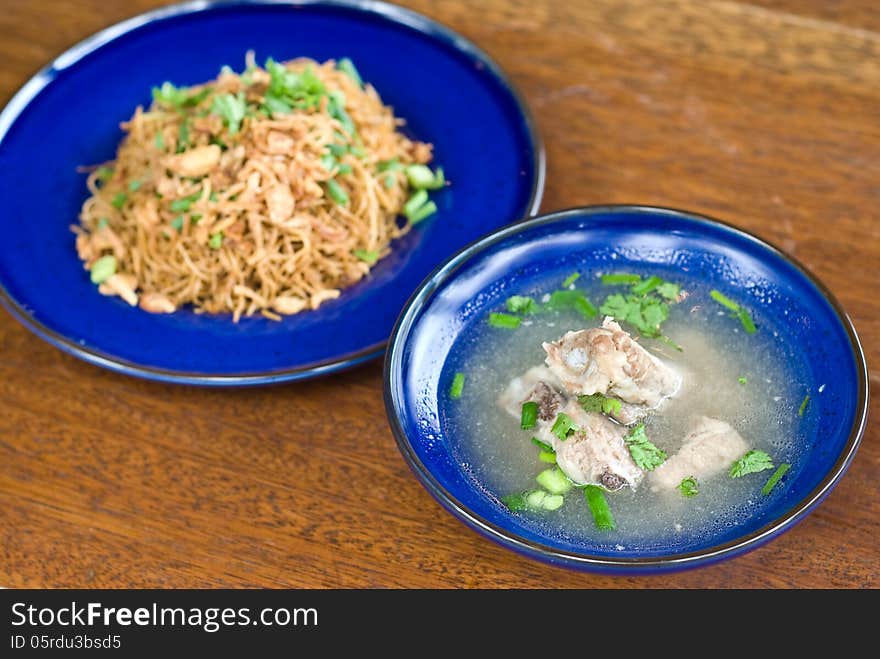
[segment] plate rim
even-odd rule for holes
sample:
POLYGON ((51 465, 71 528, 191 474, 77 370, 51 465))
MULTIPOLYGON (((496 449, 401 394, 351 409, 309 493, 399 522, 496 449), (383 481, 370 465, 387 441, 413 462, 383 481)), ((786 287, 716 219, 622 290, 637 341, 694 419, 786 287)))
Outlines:
MULTIPOLYGON (((440 41, 458 52, 478 60, 510 95, 524 124, 533 153, 532 184, 524 216, 513 218, 509 225, 536 216, 542 202, 546 176, 546 151, 534 116, 524 96, 497 62, 476 44, 440 22, 413 10, 379 0, 190 0, 141 13, 103 28, 68 48, 40 69, 23 84, 0 111, 0 145, 17 120, 35 98, 64 70, 105 45, 155 21, 221 8, 258 6, 317 7, 347 9, 378 16, 414 30, 434 41, 440 41)), ((152 367, 111 355, 95 348, 87 347, 48 326, 28 313, 26 307, 9 293, 4 282, 0 279, 0 303, 16 320, 41 339, 66 353, 107 370, 159 382, 215 387, 239 387, 305 380, 352 368, 382 355, 388 343, 387 339, 353 352, 300 366, 231 374, 217 374, 152 367)))
POLYGON ((602 204, 571 207, 541 214, 510 226, 500 228, 465 246, 442 263, 419 285, 402 310, 392 332, 383 366, 383 398, 389 423, 397 445, 405 461, 418 480, 438 503, 467 526, 500 545, 523 555, 548 563, 585 571, 615 574, 650 574, 696 568, 740 555, 758 547, 789 530, 813 511, 838 484, 853 460, 866 430, 870 391, 865 354, 852 321, 841 304, 827 286, 802 263, 771 242, 733 224, 702 213, 669 207, 641 204, 602 204), (846 442, 836 460, 822 479, 809 493, 772 521, 735 539, 701 550, 656 556, 618 558, 572 552, 523 538, 473 512, 446 489, 428 470, 413 450, 397 413, 403 402, 395 395, 400 385, 396 378, 403 360, 401 335, 409 333, 416 320, 417 312, 427 304, 441 285, 471 258, 512 236, 535 227, 567 220, 573 217, 587 218, 600 214, 620 214, 633 212, 682 219, 722 230, 765 250, 791 266, 813 286, 832 309, 837 321, 844 330, 855 362, 857 382, 856 409, 846 442))

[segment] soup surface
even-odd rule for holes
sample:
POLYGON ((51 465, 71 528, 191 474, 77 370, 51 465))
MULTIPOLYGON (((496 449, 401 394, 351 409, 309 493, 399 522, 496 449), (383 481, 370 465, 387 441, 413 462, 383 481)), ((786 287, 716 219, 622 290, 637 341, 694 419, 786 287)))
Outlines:
MULTIPOLYGON (((687 293, 680 302, 668 302, 668 317, 660 327, 667 340, 646 338, 623 320, 620 325, 647 350, 682 375, 682 387, 642 421, 649 440, 671 459, 679 450, 691 426, 702 416, 726 422, 740 434, 748 449, 767 452, 774 467, 732 479, 729 468, 697 481, 698 494, 686 497, 681 488, 661 489, 653 486, 648 470, 639 485, 604 493, 615 522, 615 529, 599 529, 581 488, 573 487, 564 494, 564 502, 555 510, 527 507, 516 510, 528 526, 538 527, 540 532, 574 540, 587 539, 622 549, 658 545, 671 536, 700 536, 734 524, 774 495, 761 492, 776 467, 786 462, 792 467, 774 488, 782 489, 786 480, 796 477, 798 462, 797 447, 791 442, 805 390, 797 375, 803 372, 795 355, 785 353, 772 328, 758 323, 758 330, 750 334, 738 316, 709 296, 711 292, 684 277, 670 277, 687 293)), ((580 308, 548 309, 548 294, 563 287, 556 277, 532 289, 510 293, 534 299, 532 313, 512 313, 502 305, 496 310, 520 319, 517 327, 501 327, 484 319, 468 324, 444 367, 441 383, 452 383, 457 373, 464 374, 464 385, 458 398, 452 397, 442 406, 447 437, 452 437, 459 459, 478 487, 501 504, 506 497, 542 489, 534 478, 554 464, 539 460, 540 448, 530 440, 537 432, 520 428, 521 419, 504 410, 498 400, 512 379, 545 362, 547 355, 541 343, 559 340, 566 332, 600 327, 604 313, 587 318, 580 308)), ((604 285, 597 275, 584 274, 563 290, 580 290, 598 311, 609 295, 629 293, 626 285, 604 285)), ((652 273, 641 273, 643 280, 652 273)))

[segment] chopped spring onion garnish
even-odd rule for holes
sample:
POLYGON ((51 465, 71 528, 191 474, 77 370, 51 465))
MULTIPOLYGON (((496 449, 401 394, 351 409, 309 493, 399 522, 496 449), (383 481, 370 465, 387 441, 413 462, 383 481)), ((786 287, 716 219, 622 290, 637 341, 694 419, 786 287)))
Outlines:
POLYGON ((346 175, 352 173, 352 168, 349 164, 345 163, 338 163, 337 173, 340 175, 346 175))
POLYGON ((100 284, 111 276, 115 274, 117 265, 116 258, 112 255, 106 255, 97 259, 92 265, 90 271, 90 278, 93 283, 100 284))
POLYGON ((696 496, 699 491, 697 481, 692 475, 683 479, 679 485, 677 486, 683 496, 689 498, 696 496))
POLYGON ((211 235, 209 239, 209 244, 210 248, 216 250, 222 247, 224 237, 222 232, 218 232, 211 235))
POLYGON ((191 214, 190 217, 190 221, 192 224, 196 224, 200 221, 203 216, 202 214, 191 214))
POLYGON ((121 209, 125 204, 128 198, 127 194, 123 192, 117 192, 114 196, 111 202, 112 206, 117 209, 121 209))
POLYGON ((545 489, 552 494, 561 495, 566 493, 572 488, 572 484, 565 474, 558 468, 551 468, 543 471, 536 476, 536 481, 545 489))
POLYGON ((244 92, 240 90, 236 96, 230 93, 218 95, 214 97, 211 108, 212 113, 221 117, 228 130, 230 135, 234 135, 239 131, 241 124, 247 113, 247 104, 244 92))
POLYGON ((539 407, 536 401, 527 401, 522 404, 521 413, 521 422, 520 427, 524 430, 528 430, 534 428, 537 422, 539 407))
POLYGON ((651 471, 665 462, 667 458, 667 454, 651 442, 646 435, 644 424, 640 423, 632 429, 625 439, 626 444, 635 463, 640 468, 647 471, 651 471))
POLYGON ((556 464, 557 460, 555 451, 543 451, 543 450, 539 452, 538 457, 541 462, 552 464, 556 464))
POLYGON ((771 476, 763 487, 761 491, 763 495, 770 495, 769 494, 775 486, 787 472, 790 469, 791 465, 787 463, 782 463, 771 476))
POLYGON ((544 451, 555 452, 551 445, 548 444, 536 437, 532 437, 531 440, 532 443, 544 451))
POLYGON ((567 288, 576 282, 580 275, 580 273, 576 272, 572 272, 562 283, 562 288, 567 288))
POLYGON ((559 413, 551 429, 551 432, 562 441, 566 440, 569 435, 572 434, 578 430, 573 421, 566 413, 559 413))
POLYGON ((210 193, 209 197, 209 201, 214 203, 218 202, 219 198, 215 191, 210 193))
POLYGON ((329 154, 337 158, 344 156, 348 151, 348 146, 341 144, 332 143, 327 146, 329 154))
POLYGON ((376 263, 379 257, 379 253, 375 251, 371 251, 362 249, 356 249, 352 251, 354 256, 362 261, 366 262, 367 264, 372 265, 376 263))
POLYGON ((108 179, 112 177, 114 170, 111 168, 104 166, 100 166, 96 171, 96 176, 99 183, 104 184, 108 179))
POLYGON ((170 223, 171 227, 181 233, 184 223, 184 218, 182 214, 172 219, 170 223))
POLYGON ((558 509, 564 503, 564 498, 560 495, 550 494, 543 490, 532 490, 524 493, 511 495, 502 498, 502 502, 513 512, 518 512, 526 510, 533 510, 538 511, 542 510, 551 511, 558 509))
POLYGON ((578 401, 582 408, 587 412, 602 413, 608 415, 612 415, 619 414, 622 408, 622 404, 620 400, 597 393, 590 395, 582 395, 578 396, 578 401))
POLYGON ((437 207, 434 201, 429 201, 423 205, 414 213, 408 216, 408 218, 411 224, 415 224, 437 212, 437 207))
POLYGON ((363 81, 359 73, 350 58, 344 57, 339 60, 337 64, 337 69, 344 73, 354 81, 358 86, 363 87, 363 81))
POLYGON ((732 315, 739 319, 746 333, 751 334, 755 333, 757 329, 748 311, 735 302, 718 291, 713 289, 710 293, 711 298, 732 312, 732 315))
POLYGON ((177 146, 176 150, 179 154, 187 149, 190 145, 189 118, 185 118, 181 123, 178 132, 177 146))
POLYGON ((603 490, 598 486, 590 484, 584 487, 584 492, 585 498, 592 514, 597 528, 601 530, 615 530, 615 522, 603 490))
POLYGON ((203 192, 199 191, 186 197, 180 198, 172 201, 170 205, 170 210, 173 212, 180 213, 189 211, 191 205, 201 197, 202 193, 203 192))
POLYGON ((601 278, 602 283, 607 285, 622 284, 637 284, 641 282, 641 278, 638 274, 620 273, 618 274, 613 274, 603 275, 601 278))
POLYGON ((515 295, 506 300, 506 309, 512 313, 529 314, 537 312, 539 308, 537 304, 531 297, 515 295))
POLYGON ((454 377, 449 391, 450 397, 454 399, 459 399, 462 394, 465 381, 465 377, 463 373, 457 372, 454 377))
POLYGON ((441 188, 445 183, 445 176, 442 168, 438 168, 436 172, 432 172, 430 168, 425 165, 419 164, 414 164, 406 167, 405 172, 411 186, 416 189, 426 189, 435 190, 441 188))
POLYGON ((328 195, 339 205, 346 205, 349 200, 348 194, 345 191, 334 179, 328 179, 325 184, 328 195))
POLYGON ((809 393, 804 398, 798 410, 797 416, 802 417, 809 403, 810 399, 809 393))
POLYGON ((744 385, 748 384, 747 383, 747 377, 743 376, 742 376, 738 378, 738 380, 739 384, 744 385))
POLYGON ((735 462, 730 469, 729 474, 730 478, 736 478, 766 470, 774 467, 772 459, 766 452, 759 450, 751 450, 735 462))
POLYGON ((573 309, 580 313, 586 319, 594 318, 597 314, 597 310, 580 290, 558 290, 551 293, 550 298, 546 304, 545 309, 553 311, 559 311, 565 309, 573 309))
POLYGON ((418 211, 418 209, 428 202, 428 193, 424 190, 421 189, 414 192, 404 205, 403 210, 403 214, 409 218, 418 211))
POLYGON ((393 159, 385 161, 380 161, 377 165, 377 172, 382 173, 387 171, 390 172, 399 171, 403 167, 397 158, 393 158, 393 159))
POLYGON ((141 187, 142 183, 142 181, 138 179, 134 179, 129 183, 128 187, 129 191, 134 192, 135 192, 141 187))
POLYGON ((640 295, 645 295, 650 292, 659 287, 664 281, 663 279, 657 276, 652 276, 647 279, 640 282, 634 285, 631 290, 633 294, 640 295))
POLYGON ((103 218, 100 218, 97 224, 97 229, 99 230, 109 226, 109 220, 105 217, 101 217, 103 218))
POLYGON ((389 173, 384 176, 384 184, 387 189, 389 189, 393 187, 396 181, 394 174, 389 173))
POLYGON ((488 321, 490 325, 497 328, 512 329, 518 328, 522 320, 519 317, 504 313, 496 313, 494 312, 489 314, 489 317, 488 321))

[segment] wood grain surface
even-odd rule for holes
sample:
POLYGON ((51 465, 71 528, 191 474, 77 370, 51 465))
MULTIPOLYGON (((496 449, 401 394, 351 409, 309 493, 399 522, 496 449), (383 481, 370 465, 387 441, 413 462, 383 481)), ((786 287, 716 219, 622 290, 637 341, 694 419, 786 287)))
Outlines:
MULTIPOLYGON (((720 565, 666 576, 617 578, 572 572, 524 559, 480 537, 441 509, 411 475, 395 446, 384 414, 380 362, 322 380, 253 390, 216 391, 151 383, 113 374, 71 358, 31 335, 4 312, 0 317, 0 585, 19 587, 725 587, 879 587, 880 435, 872 422, 848 475, 813 515, 769 545, 720 565)), ((543 0, 407 0, 407 5, 450 26, 486 49, 512 77, 531 105, 546 143, 549 169, 542 211, 583 204, 633 202, 673 206, 717 215, 784 247, 817 274, 836 293, 856 324, 872 370, 880 363, 880 218, 880 15, 874 1, 799 1, 597 0, 570 2, 543 0)), ((0 102, 5 102, 39 67, 74 43, 105 26, 160 4, 151 0, 4 0, 0 18, 0 102)), ((871 370, 872 385, 880 383, 880 371, 871 370)))

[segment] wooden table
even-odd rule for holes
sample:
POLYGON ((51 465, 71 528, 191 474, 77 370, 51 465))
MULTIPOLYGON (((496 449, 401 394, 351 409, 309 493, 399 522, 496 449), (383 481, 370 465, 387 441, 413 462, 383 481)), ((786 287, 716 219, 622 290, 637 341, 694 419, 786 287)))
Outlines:
MULTIPOLYGON (((99 370, 53 349, 0 312, 0 585, 45 587, 879 587, 880 433, 872 425, 847 476, 819 509, 793 530, 761 549, 714 567, 660 577, 616 578, 571 572, 524 559, 476 535, 440 508, 417 482, 398 453, 385 418, 379 362, 319 381, 251 390, 216 391, 151 383, 99 370)), ((684 0, 484 0, 476 9, 468 0, 408 0, 406 4, 452 27, 484 48, 504 67, 530 102, 547 145, 548 172, 543 211, 582 204, 636 202, 692 209, 728 219, 784 247, 815 272, 839 296, 861 336, 870 366, 880 364, 880 220, 880 15, 873 0, 826 3, 821 0, 688 1, 684 0)), ((4 0, 0 20, 0 101, 4 102, 44 62, 98 29, 160 3, 149 0, 4 0)))

